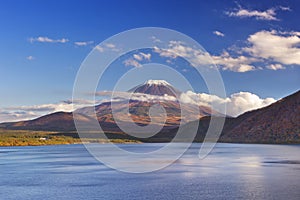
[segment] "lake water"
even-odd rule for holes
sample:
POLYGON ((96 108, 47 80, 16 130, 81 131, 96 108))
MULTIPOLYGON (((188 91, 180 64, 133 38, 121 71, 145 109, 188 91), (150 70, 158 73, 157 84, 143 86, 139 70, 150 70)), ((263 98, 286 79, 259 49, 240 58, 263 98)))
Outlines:
MULTIPOLYGON (((143 174, 129 174, 110 169, 93 158, 85 149, 83 145, 42 146, 38 147, 0 147, 0 199, 6 200, 17 199, 29 199, 33 200, 50 199, 57 200, 61 199, 68 200, 85 199, 83 200, 110 199, 130 200, 135 199, 165 199, 169 200, 178 199, 284 199, 300 199, 300 145, 264 145, 242 144, 217 144, 216 148, 203 160, 199 160, 197 156, 200 144, 193 144, 192 148, 179 160, 165 169, 155 172, 143 174)), ((159 148, 165 144, 121 144, 122 148, 135 149, 139 151, 159 148)))

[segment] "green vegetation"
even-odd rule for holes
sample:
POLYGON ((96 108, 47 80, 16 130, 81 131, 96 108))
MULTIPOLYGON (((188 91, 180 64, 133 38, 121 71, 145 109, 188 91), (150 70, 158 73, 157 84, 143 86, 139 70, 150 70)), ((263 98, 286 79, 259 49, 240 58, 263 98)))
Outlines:
POLYGON ((70 144, 89 143, 106 143, 110 142, 115 143, 138 143, 138 141, 127 139, 113 139, 107 140, 107 139, 85 138, 81 139, 75 136, 62 133, 55 132, 37 131, 14 130, 1 130, 0 128, 0 146, 29 146, 52 145, 70 144))
MULTIPOLYGON (((84 133, 84 137, 79 138, 78 134, 75 132, 57 132, 41 131, 19 130, 8 130, 0 129, 0 146, 29 146, 52 145, 74 144, 87 143, 109 143, 107 142, 116 143, 163 143, 171 141, 175 134, 173 133, 164 133, 148 138, 143 139, 141 138, 136 138, 123 133, 117 132, 110 132, 105 134, 96 132, 90 132, 84 133)), ((298 137, 294 136, 293 138, 282 138, 277 136, 273 138, 267 137, 261 140, 257 140, 256 137, 242 138, 232 138, 221 136, 218 142, 233 143, 251 143, 274 144, 300 144, 299 134, 298 137)), ((204 135, 200 134, 195 137, 194 142, 203 142, 204 135)), ((185 142, 185 139, 179 139, 175 142, 185 142)))
POLYGON ((30 146, 47 145, 68 144, 72 144, 81 142, 80 139, 61 135, 56 135, 56 133, 52 132, 31 131, 13 130, 0 130, 0 146, 30 146))

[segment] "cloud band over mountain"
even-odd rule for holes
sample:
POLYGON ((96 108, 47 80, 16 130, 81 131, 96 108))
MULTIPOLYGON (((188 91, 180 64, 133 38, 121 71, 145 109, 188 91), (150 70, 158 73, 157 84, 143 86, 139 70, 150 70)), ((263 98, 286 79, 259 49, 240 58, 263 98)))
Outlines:
MULTIPOLYGON (((213 108, 217 111, 222 108, 222 105, 226 104, 227 108, 227 115, 232 116, 237 116, 247 111, 260 108, 271 104, 277 101, 273 98, 262 98, 255 94, 248 92, 243 92, 235 93, 226 98, 221 98, 215 95, 208 94, 204 93, 197 93, 190 91, 185 92, 180 95, 179 99, 176 99, 175 97, 167 95, 163 96, 152 95, 141 93, 115 92, 107 91, 103 91, 101 92, 97 92, 96 95, 101 97, 110 96, 114 93, 114 97, 119 97, 113 100, 116 101, 121 101, 125 99, 129 99, 143 101, 174 101, 179 100, 180 102, 187 103, 195 105, 204 106, 211 106, 212 102, 216 106, 213 108)), ((92 101, 80 100, 75 101, 73 105, 71 100, 70 100, 52 104, 45 104, 29 106, 20 106, 4 108, 0 110, 0 122, 13 121, 25 120, 34 118, 38 117, 42 115, 60 111, 70 112, 76 109, 86 106, 91 106, 93 102, 92 101)), ((107 98, 102 100, 95 103, 100 103, 108 101, 107 98)))

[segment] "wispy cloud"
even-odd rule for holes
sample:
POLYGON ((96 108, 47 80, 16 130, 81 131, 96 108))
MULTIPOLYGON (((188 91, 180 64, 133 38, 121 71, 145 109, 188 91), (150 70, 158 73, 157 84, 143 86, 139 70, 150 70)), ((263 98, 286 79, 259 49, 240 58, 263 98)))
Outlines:
POLYGON ((38 36, 40 37, 32 38, 34 37, 30 38, 29 37, 29 41, 32 43, 34 42, 49 43, 67 43, 69 40, 65 38, 57 39, 52 39, 48 37, 38 36))
POLYGON ((146 94, 144 93, 133 93, 129 92, 113 91, 100 91, 95 93, 96 96, 109 96, 111 99, 112 95, 114 97, 113 101, 121 101, 125 99, 137 100, 142 101, 176 101, 176 97, 167 95, 162 96, 146 94))
POLYGON ((149 62, 151 58, 151 54, 150 53, 146 53, 140 52, 139 53, 133 54, 134 55, 130 58, 124 61, 123 63, 125 66, 142 67, 142 64, 139 62, 149 62))
POLYGON ((27 56, 26 59, 30 61, 35 59, 35 57, 30 55, 31 56, 27 56))
POLYGON ((210 65, 210 67, 213 61, 216 64, 223 70, 228 70, 236 72, 244 72, 251 71, 256 68, 250 64, 258 60, 252 57, 247 57, 242 55, 234 57, 230 55, 226 50, 220 55, 212 55, 207 52, 204 52, 198 49, 195 49, 191 47, 187 46, 182 42, 178 41, 170 41, 168 47, 169 48, 161 48, 155 47, 154 52, 158 53, 160 56, 165 57, 172 59, 179 57, 189 58, 193 66, 197 66, 210 65))
POLYGON ((95 47, 96 50, 102 53, 103 51, 104 53, 104 48, 98 45, 98 46, 95 47))
POLYGON ((147 53, 139 52, 141 53, 135 54, 133 56, 134 58, 139 61, 146 60, 148 60, 149 61, 151 57, 151 54, 149 53, 145 54, 147 53))
POLYGON ((130 58, 126 60, 122 63, 126 66, 141 67, 142 67, 142 63, 141 65, 137 60, 130 58))
POLYGON ((292 11, 292 9, 290 7, 286 6, 279 6, 279 10, 280 9, 284 11, 292 11))
POLYGON ((279 20, 276 18, 276 14, 275 9, 272 8, 264 11, 253 10, 241 9, 243 8, 239 9, 240 10, 230 12, 226 12, 227 15, 233 17, 240 17, 244 18, 249 17, 255 17, 256 19, 263 20, 279 20))
POLYGON ((78 41, 73 43, 77 46, 86 46, 94 43, 94 41, 78 41))
POLYGON ((276 72, 276 70, 285 69, 285 67, 283 65, 279 64, 269 64, 271 65, 267 65, 266 68, 271 70, 275 70, 276 72))
POLYGON ((116 47, 116 45, 111 43, 107 43, 106 45, 105 43, 105 46, 111 49, 115 49, 116 47))
POLYGON ((32 112, 20 111, 10 111, 0 110, 0 122, 11 122, 23 120, 26 120, 38 117, 39 115, 36 114, 32 112))
POLYGON ((162 41, 155 36, 152 36, 151 39, 154 43, 161 43, 162 41))
POLYGON ((225 34, 219 31, 215 31, 212 33, 218 36, 223 37, 225 36, 225 34))
POLYGON ((211 57, 215 63, 216 64, 220 66, 221 66, 222 70, 228 70, 236 72, 245 72, 252 71, 256 69, 255 66, 251 63, 253 63, 259 60, 258 59, 253 57, 250 57, 242 55, 233 57, 226 51, 224 51, 221 55, 217 56, 213 55, 211 57))
POLYGON ((40 112, 49 112, 64 111, 68 112, 73 110, 73 105, 69 103, 61 102, 53 104, 51 104, 31 105, 33 106, 20 106, 10 107, 6 108, 6 110, 15 111, 23 111, 40 112))
POLYGON ((0 122, 9 122, 14 121, 27 120, 31 119, 47 114, 60 111, 69 112, 70 112, 82 107, 89 106, 93 105, 94 103, 98 104, 102 101, 96 101, 96 102, 88 100, 65 100, 67 101, 62 101, 57 103, 47 104, 32 105, 26 106, 14 106, 2 108, 0 108, 0 122))
POLYGON ((278 6, 280 7, 275 8, 271 8, 263 11, 257 10, 250 10, 243 8, 240 7, 234 11, 229 12, 225 12, 228 16, 232 17, 249 18, 253 17, 254 18, 258 20, 265 20, 269 21, 274 20, 280 20, 276 17, 277 13, 275 12, 278 10, 288 11, 292 10, 288 7, 278 6))
POLYGON ((119 52, 121 51, 121 47, 120 49, 116 44, 110 43, 106 43, 104 44, 98 45, 94 48, 97 50, 102 53, 103 52, 108 51, 119 52))

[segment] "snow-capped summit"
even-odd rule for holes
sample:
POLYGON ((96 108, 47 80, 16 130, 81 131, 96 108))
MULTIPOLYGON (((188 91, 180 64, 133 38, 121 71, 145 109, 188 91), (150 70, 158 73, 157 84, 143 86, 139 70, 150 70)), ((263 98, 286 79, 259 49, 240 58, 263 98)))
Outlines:
POLYGON ((143 84, 152 85, 163 85, 170 86, 172 85, 167 82, 168 81, 162 80, 149 80, 147 81, 143 84))
POLYGON ((141 93, 153 95, 164 96, 166 95, 175 97, 181 94, 181 92, 173 87, 171 84, 164 80, 149 80, 144 83, 128 91, 136 93, 141 93))

